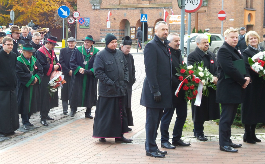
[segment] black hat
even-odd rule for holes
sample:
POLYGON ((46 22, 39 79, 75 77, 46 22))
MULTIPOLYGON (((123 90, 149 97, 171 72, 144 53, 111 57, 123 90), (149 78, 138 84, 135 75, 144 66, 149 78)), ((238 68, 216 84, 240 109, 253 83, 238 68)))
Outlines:
POLYGON ((85 37, 86 38, 81 41, 92 41, 94 45, 95 43, 95 41, 94 41, 92 36, 90 35, 88 35, 85 37))
POLYGON ((57 37, 53 36, 48 37, 45 41, 45 43, 49 42, 57 46, 59 46, 57 43, 57 37))
POLYGON ((2 37, 6 36, 6 33, 4 32, 0 32, 0 37, 2 37))
POLYGON ((34 49, 31 43, 26 43, 24 44, 23 45, 23 50, 22 48, 23 51, 34 52, 36 51, 35 47, 34 49))
POLYGON ((108 33, 105 38, 106 45, 107 45, 113 40, 117 40, 116 36, 115 36, 112 34, 108 33))
POLYGON ((132 41, 130 37, 128 36, 124 36, 126 37, 122 38, 122 44, 125 45, 132 45, 132 41))
POLYGON ((241 27, 240 30, 246 30, 246 28, 245 27, 241 27))
POLYGON ((37 30, 39 27, 39 25, 35 25, 31 28, 34 30, 37 30))

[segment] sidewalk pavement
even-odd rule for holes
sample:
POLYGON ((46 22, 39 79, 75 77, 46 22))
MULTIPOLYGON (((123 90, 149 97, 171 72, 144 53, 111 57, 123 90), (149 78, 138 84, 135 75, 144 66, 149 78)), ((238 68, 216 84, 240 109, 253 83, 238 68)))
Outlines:
MULTIPOLYGON (((262 143, 252 144, 243 143, 242 148, 239 148, 239 153, 230 153, 219 151, 218 137, 216 135, 209 137, 210 141, 204 142, 199 142, 192 137, 187 136, 183 137, 185 140, 190 140, 192 146, 186 147, 178 147, 172 150, 168 150, 168 155, 162 159, 150 157, 146 156, 144 148, 145 136, 145 108, 139 104, 142 88, 142 84, 145 76, 143 64, 143 55, 139 54, 134 55, 137 74, 136 73, 137 83, 133 86, 132 107, 134 122, 133 130, 125 135, 126 138, 132 138, 134 141, 130 144, 115 143, 114 139, 107 139, 107 143, 100 143, 97 139, 92 137, 93 129, 93 120, 84 118, 84 109, 79 107, 77 115, 73 118, 62 115, 62 109, 61 105, 57 108, 52 109, 51 114, 55 119, 55 121, 51 121, 48 127, 40 126, 38 113, 34 115, 33 123, 37 128, 28 132, 17 131, 15 136, 4 141, 0 142, 0 164, 75 164, 118 163, 122 164, 127 163, 179 163, 265 163, 265 135, 260 135, 262 138, 262 143)), ((235 143, 242 143, 242 134, 232 136, 235 143)), ((158 135, 157 140, 158 145, 160 148, 160 138, 158 135)), ((94 116, 95 110, 95 106, 91 112, 94 116)), ((171 128, 176 120, 172 119, 171 128)))

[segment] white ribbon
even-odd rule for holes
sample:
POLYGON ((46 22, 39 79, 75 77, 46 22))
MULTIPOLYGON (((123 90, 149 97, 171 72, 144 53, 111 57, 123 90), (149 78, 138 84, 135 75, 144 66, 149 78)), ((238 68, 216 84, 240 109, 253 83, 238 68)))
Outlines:
POLYGON ((194 105, 199 106, 201 105, 202 93, 203 88, 203 84, 201 80, 200 80, 197 91, 198 91, 197 96, 196 94, 196 99, 194 105))

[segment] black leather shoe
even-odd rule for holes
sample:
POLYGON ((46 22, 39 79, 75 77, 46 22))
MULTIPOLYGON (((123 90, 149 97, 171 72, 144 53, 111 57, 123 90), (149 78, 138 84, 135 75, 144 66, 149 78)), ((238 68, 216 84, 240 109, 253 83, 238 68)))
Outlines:
POLYGON ((162 151, 158 149, 157 148, 157 152, 163 155, 166 155, 167 153, 167 151, 162 151))
POLYGON ((128 127, 128 131, 133 131, 131 130, 133 129, 128 127))
POLYGON ((63 114, 66 115, 69 113, 67 111, 63 111, 63 114))
POLYGON ((100 137, 99 142, 106 142, 106 139, 105 138, 101 138, 100 137))
POLYGON ((148 152, 147 150, 146 155, 147 156, 149 156, 157 158, 165 158, 165 155, 160 153, 156 151, 157 152, 148 152))
POLYGON ((29 130, 30 129, 27 125, 23 125, 23 129, 25 130, 29 130))
POLYGON ((76 113, 75 111, 71 111, 70 116, 70 117, 74 117, 76 113))
POLYGON ((234 148, 238 148, 242 147, 242 144, 237 144, 231 143, 230 146, 234 148))
POLYGON ((45 121, 47 120, 41 120, 40 123, 44 126, 48 126, 47 122, 45 121))
POLYGON ((85 118, 93 119, 93 115, 92 117, 90 113, 89 115, 85 115, 85 118))
POLYGON ((163 142, 165 143, 161 143, 161 147, 163 148, 170 149, 175 149, 176 147, 169 142, 163 142))
POLYGON ((127 139, 124 137, 120 137, 122 138, 115 138, 115 142, 129 143, 133 142, 132 141, 131 139, 127 139))
POLYGON ((220 150, 222 151, 231 152, 235 152, 233 153, 238 152, 238 150, 233 148, 234 147, 228 146, 220 146, 220 150))
POLYGON ((49 116, 48 115, 46 119, 49 120, 55 120, 49 116))
POLYGON ((33 124, 29 122, 27 125, 30 126, 35 126, 33 124))
POLYGON ((195 137, 200 141, 207 141, 208 139, 203 135, 199 135, 195 137))
POLYGON ((188 143, 184 143, 183 140, 179 139, 181 140, 172 142, 172 145, 177 146, 189 146, 192 144, 188 143))

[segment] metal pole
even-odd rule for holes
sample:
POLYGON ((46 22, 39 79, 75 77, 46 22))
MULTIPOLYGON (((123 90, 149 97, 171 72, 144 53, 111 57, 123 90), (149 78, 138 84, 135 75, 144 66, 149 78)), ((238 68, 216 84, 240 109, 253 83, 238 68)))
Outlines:
MULTIPOLYGON (((221 21, 221 34, 223 37, 223 21, 221 21)), ((224 1, 224 0, 222 0, 222 9, 223 11, 224 1)))
POLYGON ((142 51, 144 47, 144 26, 145 22, 143 22, 143 29, 142 42, 142 51))
POLYGON ((181 53, 183 57, 184 53, 184 40, 185 26, 184 22, 185 16, 185 0, 181 0, 182 5, 181 12, 181 34, 180 39, 181 37, 181 44, 180 42, 181 48, 181 53))
POLYGON ((64 17, 63 19, 63 40, 64 38, 64 17))
POLYGON ((187 53, 186 51, 187 55, 188 56, 190 52, 190 37, 191 31, 190 33, 191 29, 191 13, 189 13, 188 16, 188 34, 187 47, 187 53))
POLYGON ((75 38, 77 41, 77 20, 74 21, 76 22, 75 29, 75 38))

